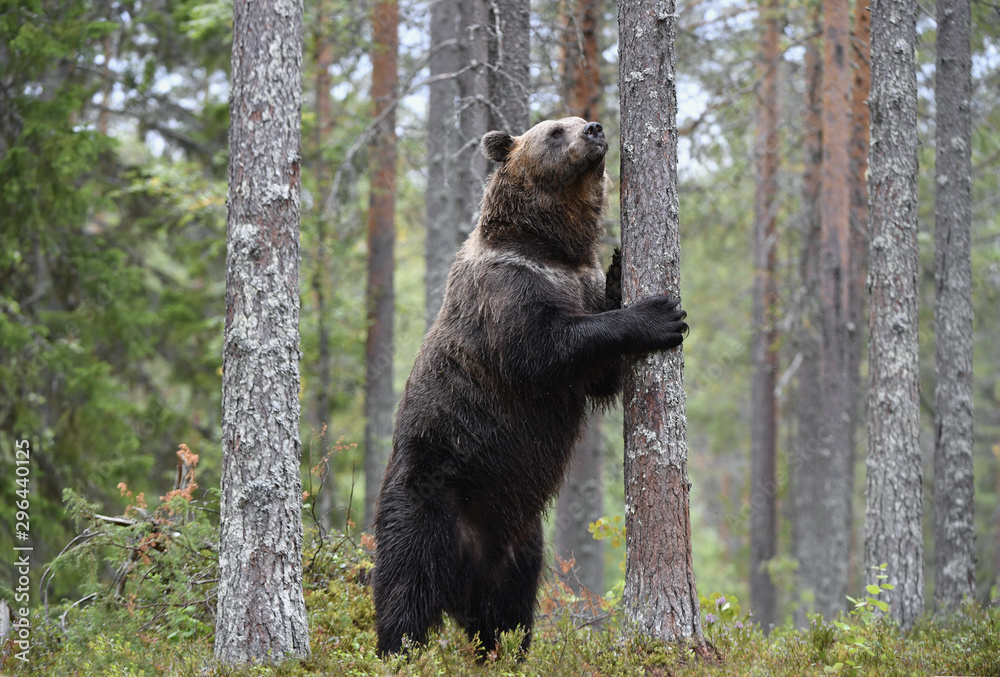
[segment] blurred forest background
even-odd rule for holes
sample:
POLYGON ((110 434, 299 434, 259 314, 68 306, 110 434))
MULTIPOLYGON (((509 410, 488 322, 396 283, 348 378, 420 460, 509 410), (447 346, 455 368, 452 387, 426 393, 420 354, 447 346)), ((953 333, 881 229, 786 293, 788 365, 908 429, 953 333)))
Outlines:
MULTIPOLYGON (((232 4, 225 0, 164 2, 27 0, 0 6, 0 466, 0 549, 9 554, 14 543, 14 442, 29 439, 33 453, 31 534, 36 568, 54 558, 76 532, 62 502, 66 488, 118 515, 130 499, 119 483, 153 503, 173 485, 179 443, 198 454, 201 489, 218 487, 220 470, 222 333, 224 322, 228 100, 232 4)), ((685 351, 695 572, 700 591, 730 591, 747 600, 751 570, 751 462, 754 262, 755 144, 763 82, 775 110, 775 167, 771 192, 774 297, 767 318, 773 346, 777 460, 773 483, 776 541, 766 567, 777 594, 776 622, 811 602, 795 571, 801 541, 826 538, 821 515, 803 535, 794 483, 842 481, 853 509, 844 557, 852 591, 863 584, 865 377, 843 392, 858 409, 844 426, 852 449, 848 477, 800 476, 811 435, 799 406, 810 401, 809 331, 815 305, 816 149, 822 82, 822 16, 818 0, 757 3, 693 0, 679 4, 677 55, 683 300, 692 328, 685 351), (769 59, 763 41, 762 16, 777 28, 769 59)), ((446 213, 459 234, 472 227, 477 135, 463 133, 464 115, 484 101, 463 74, 476 72, 477 62, 460 52, 443 71, 433 61, 466 37, 435 34, 450 18, 447 4, 400 1, 394 108, 395 158, 393 281, 377 298, 391 302, 391 348, 370 350, 367 277, 374 150, 386 117, 374 115, 371 7, 365 2, 306 0, 302 152, 301 309, 303 474, 330 455, 330 480, 309 474, 307 503, 325 527, 364 528, 372 484, 364 475, 384 452, 385 430, 366 431, 366 420, 390 417, 440 292, 442 265, 459 245, 456 239, 428 243, 431 221, 446 213), (366 382, 375 374, 389 378, 392 396, 366 411, 366 382), (436 99, 428 93, 443 82, 455 87, 436 99)), ((1000 113, 1000 6, 988 0, 972 1, 972 288, 974 331, 976 595, 986 602, 1000 583, 1000 113)), ((537 0, 531 5, 529 66, 525 83, 531 123, 572 113, 601 121, 611 144, 608 259, 618 237, 617 6, 604 0, 537 0)), ((570 496, 551 511, 552 539, 566 538, 583 581, 602 594, 621 582, 622 549, 592 539, 586 524, 623 513, 621 414, 612 410, 585 441, 590 467, 574 470, 570 496), (603 566, 586 565, 585 550, 603 566)), ((933 532, 935 41, 935 8, 922 4, 918 20, 921 291, 920 337, 927 571, 933 571, 933 532)), ((63 570, 52 585, 53 598, 73 597, 79 581, 63 570)), ((864 49, 850 49, 851 73, 865 71, 864 49)), ((853 318, 861 346, 866 322, 859 305, 853 318)), ((855 373, 865 374, 865 352, 859 349, 855 373)), ((5 554, 3 581, 15 580, 5 554)))

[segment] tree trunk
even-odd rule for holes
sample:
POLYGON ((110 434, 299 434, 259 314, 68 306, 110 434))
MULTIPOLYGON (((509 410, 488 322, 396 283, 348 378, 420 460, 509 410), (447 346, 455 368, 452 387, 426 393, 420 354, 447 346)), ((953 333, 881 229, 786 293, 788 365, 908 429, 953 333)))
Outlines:
MULTIPOLYGON (((868 226, 869 222, 867 180, 870 122, 868 100, 870 89, 870 10, 867 2, 856 2, 851 54, 854 68, 851 96, 852 126, 849 150, 851 207, 850 226, 850 303, 849 317, 854 318, 856 338, 851 342, 848 357, 849 397, 856 403, 864 401, 860 379, 861 347, 863 343, 862 327, 857 321, 864 316, 868 263, 868 226)), ((850 406, 852 435, 858 429, 860 413, 856 404, 850 406)), ((852 474, 855 466, 855 445, 852 437, 849 467, 852 474)), ((848 484, 848 504, 853 502, 853 481, 848 484)))
MULTIPOLYGON (((624 601, 626 617, 641 634, 668 641, 688 640, 698 646, 704 645, 692 563, 687 464, 685 395, 683 387, 683 352, 678 348, 632 360, 627 376, 624 391, 626 566, 624 601)), ((667 293, 679 295, 679 258, 675 65, 676 9, 673 0, 654 6, 637 0, 623 0, 619 7, 621 122, 621 212, 623 263, 623 303, 627 305, 649 295, 667 293)))
POLYGON ((530 37, 528 3, 524 0, 489 2, 485 0, 444 0, 431 5, 431 76, 457 73, 456 78, 445 78, 431 83, 429 95, 428 142, 426 319, 428 327, 437 316, 455 251, 476 226, 477 210, 491 165, 478 150, 479 139, 491 129, 504 129, 519 135, 528 127, 529 57, 530 37))
MULTIPOLYGON (((584 587, 599 595, 604 593, 604 542, 593 539, 588 529, 589 524, 604 514, 603 491, 603 462, 604 444, 601 429, 602 413, 596 410, 589 419, 587 431, 577 448, 566 482, 560 492, 557 504, 555 543, 556 554, 564 559, 575 558, 579 581, 584 587)), ((600 91, 598 32, 599 7, 596 0, 578 0, 565 11, 563 43, 563 93, 568 113, 589 120, 597 120, 600 91)), ((577 581, 570 579, 569 584, 578 592, 577 581)))
POLYGON ((459 61, 470 66, 459 79, 461 91, 460 126, 463 145, 458 158, 459 162, 461 186, 457 191, 469 200, 464 204, 469 217, 460 222, 459 241, 463 242, 473 230, 478 220, 479 206, 490 167, 490 163, 479 150, 478 144, 482 136, 491 130, 490 104, 491 100, 489 70, 491 25, 491 12, 486 0, 459 0, 462 17, 459 61))
POLYGON ((892 613, 905 631, 923 611, 922 472, 919 442, 918 282, 919 268, 917 237, 917 155, 918 151, 915 46, 916 3, 912 0, 873 0, 872 5, 872 76, 870 100, 872 127, 869 179, 871 202, 869 392, 865 551, 865 562, 868 567, 886 563, 889 580, 896 588, 887 594, 892 613))
POLYGON ((751 401, 751 454, 750 595, 757 620, 766 632, 776 620, 776 589, 763 565, 776 555, 776 493, 777 404, 775 393, 777 362, 774 322, 776 295, 774 278, 775 260, 775 238, 778 153, 778 106, 777 81, 779 20, 777 0, 765 0, 761 6, 761 34, 758 68, 760 84, 757 94, 757 118, 754 143, 755 165, 755 183, 753 322, 752 357, 754 366, 751 401))
MULTIPOLYGON (((795 454, 789 460, 794 508, 792 517, 793 549, 796 558, 801 562, 805 559, 805 549, 808 538, 805 526, 808 520, 799 519, 811 509, 812 497, 809 493, 816 473, 811 464, 812 454, 818 448, 822 417, 819 370, 819 342, 817 328, 819 324, 818 294, 819 280, 819 202, 822 159, 822 119, 821 115, 822 65, 817 39, 808 39, 805 45, 805 72, 804 159, 800 274, 802 281, 799 312, 801 317, 797 329, 797 347, 802 358, 798 373, 798 385, 796 395, 796 429, 795 454)), ((796 609, 795 622, 801 626, 806 623, 804 609, 796 609)), ((813 13, 813 25, 818 30, 820 24, 818 4, 813 13)))
POLYGON ((226 314, 223 377, 223 462, 220 529, 220 556, 215 655, 221 663, 272 662, 310 654, 308 631, 302 587, 302 486, 299 471, 299 273, 300 117, 302 98, 302 3, 238 2, 234 4, 227 249, 226 314), (266 34, 255 28, 268 25, 266 34))
POLYGON ((370 150, 371 166, 371 184, 368 219, 368 278, 367 282, 368 330, 366 347, 365 434, 365 524, 370 526, 374 513, 374 505, 391 448, 393 417, 395 399, 393 391, 394 229, 396 174, 396 147, 394 101, 397 87, 398 23, 398 8, 395 0, 380 0, 374 4, 372 12, 373 39, 372 52, 372 98, 375 104, 374 117, 382 119, 375 132, 370 150))
POLYGON ((605 593, 603 541, 594 540, 587 527, 603 515, 603 463, 604 445, 600 412, 595 412, 590 418, 587 430, 577 448, 565 483, 559 494, 556 510, 554 546, 556 555, 564 561, 575 560, 575 576, 566 576, 566 583, 579 595, 579 585, 600 596, 605 593))
POLYGON ((529 0, 490 0, 489 26, 491 31, 489 45, 490 129, 506 131, 511 134, 518 135, 526 131, 529 125, 530 49, 530 13, 529 0))
POLYGON ((428 154, 427 184, 425 193, 426 213, 426 228, 425 251, 426 326, 430 327, 439 312, 449 272, 459 243, 460 222, 471 219, 471 210, 466 208, 470 198, 459 194, 464 191, 471 191, 471 187, 462 183, 459 159, 461 140, 456 122, 457 112, 455 103, 460 97, 459 76, 447 77, 460 69, 458 41, 461 37, 459 3, 454 0, 439 0, 431 4, 430 13, 431 56, 429 62, 430 76, 443 78, 430 84, 428 90, 427 146, 428 154))
POLYGON ((850 316, 850 210, 848 146, 851 115, 849 95, 850 80, 849 65, 848 5, 846 0, 824 0, 824 29, 822 119, 822 161, 820 198, 819 285, 819 361, 821 420, 815 447, 802 450, 806 455, 799 485, 799 571, 802 587, 814 593, 815 610, 829 619, 845 606, 849 566, 851 511, 850 496, 853 476, 851 466, 854 438, 849 374, 851 343, 857 341, 855 318, 850 316))
MULTIPOLYGON (((326 305, 327 279, 327 224, 322 208, 322 201, 317 198, 315 210, 316 216, 316 261, 311 282, 316 302, 316 317, 318 348, 318 358, 316 379, 316 400, 314 425, 322 441, 327 441, 323 433, 330 420, 331 410, 331 362, 329 318, 326 305)), ((325 29, 326 2, 319 0, 316 9, 316 21, 314 33, 316 56, 315 94, 316 100, 315 169, 317 196, 325 196, 329 190, 323 147, 332 130, 332 108, 330 68, 333 60, 333 44, 325 29)), ((328 530, 332 525, 332 512, 336 503, 336 485, 331 475, 325 484, 319 488, 319 494, 316 498, 321 527, 328 530)), ((326 450, 321 448, 320 457, 326 450)))
POLYGON ((594 122, 599 118, 601 91, 598 35, 600 30, 601 7, 597 0, 574 0, 568 3, 565 14, 562 41, 562 94, 569 114, 594 122))
POLYGON ((971 68, 970 45, 971 23, 969 0, 938 0, 937 21, 935 260, 936 299, 935 318, 935 355, 936 359, 934 496, 935 518, 935 603, 941 609, 955 609, 965 597, 975 596, 973 425, 973 314, 971 292, 971 170, 971 68))

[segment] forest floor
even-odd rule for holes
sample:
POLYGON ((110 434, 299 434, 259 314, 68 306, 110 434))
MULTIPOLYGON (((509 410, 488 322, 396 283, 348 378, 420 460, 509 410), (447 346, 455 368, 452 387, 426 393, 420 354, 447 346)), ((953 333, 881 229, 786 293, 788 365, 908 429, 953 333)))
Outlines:
POLYGON ((1000 605, 987 608, 971 604, 949 617, 925 617, 907 634, 878 617, 870 596, 831 624, 814 617, 807 628, 777 627, 766 636, 748 613, 742 613, 735 597, 716 594, 702 600, 702 619, 709 651, 632 637, 622 619, 620 604, 594 597, 580 600, 550 572, 542 591, 532 645, 527 655, 518 656, 519 633, 505 635, 497 652, 481 662, 460 629, 448 619, 425 646, 413 648, 408 656, 382 660, 375 654, 374 611, 369 588, 360 582, 370 561, 352 540, 342 537, 338 542, 321 541, 318 549, 306 551, 305 588, 311 639, 311 658, 270 665, 224 667, 213 662, 212 631, 213 597, 185 602, 169 601, 190 568, 175 560, 172 573, 151 561, 138 563, 138 591, 115 599, 106 581, 103 594, 87 605, 51 605, 47 616, 39 608, 33 625, 28 663, 18 659, 13 644, 3 647, 0 675, 117 676, 162 675, 218 676, 393 675, 579 676, 808 675, 963 675, 1000 676, 1000 605))

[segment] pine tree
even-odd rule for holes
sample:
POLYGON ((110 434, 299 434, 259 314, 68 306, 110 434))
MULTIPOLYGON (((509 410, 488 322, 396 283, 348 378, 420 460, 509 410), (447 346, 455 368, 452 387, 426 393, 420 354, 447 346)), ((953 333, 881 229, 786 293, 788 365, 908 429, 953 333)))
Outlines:
MULTIPOLYGON (((870 568, 886 563, 889 582, 896 587, 888 596, 892 615, 907 630, 923 611, 922 470, 919 442, 918 279, 919 275, 917 205, 917 99, 915 49, 917 8, 915 0, 873 0, 871 34, 871 147, 869 165, 870 222, 871 226, 869 291, 870 311, 868 438, 865 543, 865 563, 870 568)), ((878 583, 870 573, 868 583, 878 583)))
MULTIPOLYGON (((697 647, 704 647, 699 605, 692 564, 683 355, 679 348, 633 360, 627 375, 623 395, 625 426, 626 575, 624 594, 625 615, 637 630, 650 637, 670 641, 689 641, 697 647)), ((621 187, 623 274, 623 305, 649 295, 667 293, 678 295, 680 286, 678 217, 675 64, 676 12, 673 0, 658 5, 655 13, 642 0, 622 0, 619 13, 622 156, 621 187)))
POLYGON ((935 342, 936 376, 934 430, 935 602, 940 608, 953 608, 975 593, 973 385, 973 324, 971 251, 972 202, 971 71, 970 41, 971 23, 969 0, 939 0, 937 30, 935 253, 936 306, 935 311, 935 342))
POLYGON ((391 449, 395 397, 393 387, 394 266, 396 167, 395 99, 398 81, 398 6, 395 0, 378 0, 372 8, 373 43, 372 48, 372 95, 375 119, 379 121, 372 140, 370 156, 372 160, 368 220, 368 268, 367 289, 368 333, 366 347, 365 414, 365 526, 370 525, 374 515, 374 506, 391 449))
POLYGON ((802 469, 796 489, 797 555, 800 562, 799 574, 803 587, 815 593, 815 609, 829 619, 844 606, 847 588, 851 519, 851 464, 854 443, 853 420, 854 399, 849 374, 851 350, 857 350, 856 318, 850 317, 850 227, 849 170, 850 94, 848 0, 823 0, 822 156, 819 193, 818 292, 819 305, 818 362, 820 419, 813 446, 800 450, 802 469))
POLYGON ((300 119, 302 100, 302 3, 263 2, 234 4, 226 289, 226 315, 223 364, 223 465, 220 528, 219 575, 215 654, 222 663, 271 662, 310 655, 309 640, 302 585, 302 486, 299 471, 299 271, 300 119), (267 33, 252 28, 267 25, 267 33))
POLYGON ((777 554, 776 496, 777 406, 775 391, 777 365, 776 334, 774 319, 776 308, 775 269, 778 149, 778 4, 776 0, 767 0, 761 4, 759 21, 762 25, 758 59, 759 86, 756 97, 757 117, 754 145, 756 194, 754 223, 753 358, 754 370, 752 385, 751 467, 750 582, 751 601, 761 627, 767 629, 776 621, 776 589, 763 565, 777 554))

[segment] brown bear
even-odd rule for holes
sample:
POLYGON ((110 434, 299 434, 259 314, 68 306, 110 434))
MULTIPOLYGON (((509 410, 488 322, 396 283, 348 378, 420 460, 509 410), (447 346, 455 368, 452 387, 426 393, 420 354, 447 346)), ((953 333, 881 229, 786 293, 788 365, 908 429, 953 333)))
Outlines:
POLYGON ((600 124, 573 117, 539 123, 518 138, 496 130, 482 137, 482 153, 499 165, 487 182, 477 227, 455 257, 440 313, 426 335, 399 405, 391 454, 375 512, 376 564, 371 576, 380 655, 401 651, 405 638, 420 643, 447 611, 487 653, 495 648, 499 633, 520 627, 525 633, 522 650, 529 647, 543 554, 542 514, 560 485, 591 403, 603 403, 620 391, 625 355, 672 348, 681 343, 687 328, 677 300, 660 295, 621 309, 620 270, 616 257, 606 279, 599 261, 608 180, 604 161, 608 146, 600 124))

